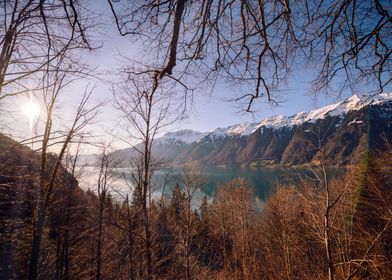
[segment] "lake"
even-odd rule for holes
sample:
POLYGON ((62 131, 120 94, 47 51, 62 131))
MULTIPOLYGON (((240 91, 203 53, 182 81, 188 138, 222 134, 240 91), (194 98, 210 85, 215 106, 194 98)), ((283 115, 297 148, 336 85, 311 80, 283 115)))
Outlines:
MULTIPOLYGON (((283 184, 298 183, 301 176, 310 176, 312 172, 309 168, 277 167, 262 167, 258 168, 242 167, 209 167, 202 169, 202 175, 208 177, 208 182, 204 188, 200 191, 199 196, 204 194, 211 196, 219 184, 223 184, 235 178, 242 177, 246 179, 251 185, 258 200, 264 201, 273 190, 278 183, 283 184)), ((159 170, 155 172, 152 178, 152 188, 153 196, 158 197, 162 196, 162 186, 165 185, 164 194, 170 195, 174 186, 179 180, 179 176, 183 170, 178 169, 171 169, 159 170)), ((117 177, 110 182, 111 193, 115 196, 124 196, 124 194, 132 192, 132 187, 130 183, 132 169, 128 168, 118 168, 115 170, 117 177)), ((96 184, 99 168, 95 167, 85 167, 83 179, 79 180, 82 188, 87 189, 96 190, 96 184)), ((328 172, 332 178, 344 174, 344 169, 340 168, 330 168, 328 172)))

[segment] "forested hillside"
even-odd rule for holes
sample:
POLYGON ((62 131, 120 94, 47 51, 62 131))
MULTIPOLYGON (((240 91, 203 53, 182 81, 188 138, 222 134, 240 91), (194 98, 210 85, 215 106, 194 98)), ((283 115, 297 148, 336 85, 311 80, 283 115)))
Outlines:
MULTIPOLYGON (((390 151, 379 156, 376 162, 374 158, 363 159, 360 167, 352 169, 347 175, 330 181, 322 168, 314 169, 315 178, 305 178, 296 186, 277 186, 276 191, 267 200, 262 209, 256 206, 251 186, 241 177, 218 187, 215 194, 208 200, 206 196, 195 209, 194 190, 205 184, 205 178, 192 169, 186 169, 170 197, 153 200, 148 205, 151 241, 148 245, 151 252, 152 273, 156 279, 313 279, 327 277, 329 269, 337 279, 356 278, 377 279, 381 274, 386 279, 392 276, 392 211, 391 207, 392 155, 390 151)), ((39 260, 39 277, 45 279, 145 279, 145 273, 147 245, 144 238, 143 214, 139 198, 134 194, 121 201, 112 199, 103 184, 99 193, 85 192, 78 188, 77 180, 63 168, 56 183, 42 242, 43 253, 39 260)), ((1 206, 0 210, 1 226, 0 279, 23 279, 27 273, 28 258, 30 250, 34 201, 37 197, 39 175, 35 153, 2 135, 1 140, 1 206)))

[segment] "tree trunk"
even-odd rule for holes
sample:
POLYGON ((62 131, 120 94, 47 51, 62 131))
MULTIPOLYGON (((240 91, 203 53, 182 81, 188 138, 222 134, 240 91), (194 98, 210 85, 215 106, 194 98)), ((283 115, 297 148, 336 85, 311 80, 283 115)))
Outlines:
POLYGON ((128 233, 129 253, 129 278, 130 280, 134 280, 135 279, 135 275, 133 261, 134 263, 133 256, 133 242, 134 244, 133 235, 133 231, 132 220, 129 203, 128 196, 127 197, 127 213, 128 229, 128 233))
POLYGON ((95 279, 98 280, 102 279, 101 278, 101 261, 102 255, 101 251, 102 239, 103 217, 104 206, 105 200, 105 195, 104 193, 100 199, 99 217, 98 220, 98 237, 97 242, 96 261, 96 275, 95 279))
POLYGON ((33 236, 31 254, 30 253, 29 269, 28 278, 29 280, 33 280, 37 279, 38 273, 38 266, 40 249, 42 237, 43 230, 45 222, 45 217, 46 207, 45 202, 41 198, 38 204, 39 206, 38 210, 37 221, 33 231, 33 236))
POLYGON ((188 202, 187 209, 187 218, 186 223, 187 221, 186 240, 186 244, 185 248, 186 252, 186 279, 189 280, 191 279, 190 272, 190 228, 191 226, 190 221, 191 217, 190 215, 191 207, 191 203, 189 194, 188 192, 188 197, 187 204, 188 202))
POLYGON ((334 272, 332 256, 330 240, 329 223, 329 207, 328 205, 324 218, 324 239, 325 247, 327 255, 328 269, 329 280, 334 280, 334 272))
POLYGON ((147 268, 147 278, 148 280, 152 280, 152 262, 151 243, 151 234, 149 221, 147 205, 146 204, 146 200, 144 200, 143 205, 144 224, 145 228, 145 244, 147 268))

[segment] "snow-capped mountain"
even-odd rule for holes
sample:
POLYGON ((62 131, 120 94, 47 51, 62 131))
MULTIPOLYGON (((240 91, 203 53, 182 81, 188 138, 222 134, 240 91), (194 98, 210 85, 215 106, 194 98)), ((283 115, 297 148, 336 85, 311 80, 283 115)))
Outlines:
MULTIPOLYGON (((173 132, 169 132, 160 137, 155 138, 152 147, 152 152, 155 158, 160 160, 164 162, 171 162, 192 143, 194 143, 198 141, 207 135, 207 133, 194 131, 189 129, 186 129, 173 132)), ((121 161, 123 166, 129 165, 132 159, 136 158, 141 154, 138 154, 137 150, 143 150, 141 146, 139 146, 143 144, 137 144, 135 148, 127 148, 115 151, 112 154, 113 157, 119 161, 121 161)))
POLYGON ((177 143, 178 144, 189 144, 197 141, 201 139, 207 135, 209 133, 205 132, 200 132, 189 129, 184 129, 186 130, 182 130, 174 132, 169 132, 165 134, 161 137, 155 139, 155 143, 158 143, 162 145, 177 143))
POLYGON ((242 123, 223 128, 218 128, 212 131, 205 137, 189 145, 174 158, 174 164, 180 164, 189 161, 197 161, 213 165, 296 165, 310 162, 317 163, 320 159, 320 144, 325 151, 324 160, 331 164, 354 164, 359 162, 365 153, 385 149, 385 137, 391 144, 392 140, 392 93, 373 96, 359 96, 355 95, 340 102, 307 112, 301 112, 291 116, 278 116, 270 117, 254 123, 242 123))
POLYGON ((255 123, 242 123, 223 128, 217 128, 211 132, 211 136, 244 136, 252 134, 261 127, 265 127, 277 129, 284 127, 291 127, 298 126, 306 122, 313 123, 320 119, 324 119, 328 116, 343 116, 351 111, 357 111, 366 106, 381 104, 384 102, 392 100, 392 93, 385 93, 373 96, 362 96, 354 95, 347 99, 337 103, 325 106, 315 110, 307 112, 300 112, 294 115, 287 117, 288 116, 279 115, 267 118, 255 123))
POLYGON ((205 164, 218 165, 299 165, 311 162, 316 163, 320 161, 320 147, 324 150, 323 160, 333 165, 340 164, 354 164, 359 163, 366 152, 374 153, 386 149, 385 138, 390 144, 392 140, 392 94, 382 94, 372 97, 360 96, 353 96, 343 101, 308 112, 301 112, 289 117, 283 116, 270 117, 256 123, 244 123, 214 130, 204 138, 192 144, 175 158, 175 163, 179 164, 189 161, 199 161, 205 164))
MULTIPOLYGON (((320 160, 320 144, 324 150, 324 160, 330 164, 354 164, 360 162, 365 153, 386 149, 385 139, 392 144, 392 93, 376 95, 372 97, 355 95, 340 102, 307 112, 301 112, 291 116, 278 116, 270 117, 254 123, 242 123, 223 128, 219 128, 207 133, 194 131, 189 129, 166 133, 162 136, 155 139, 152 149, 153 156, 170 165, 180 165, 192 161, 213 165, 254 165, 258 166, 271 165, 298 165, 311 162, 316 163, 320 160)), ((126 167, 132 159, 138 156, 133 148, 119 150, 114 152, 113 156, 122 159, 126 167)))

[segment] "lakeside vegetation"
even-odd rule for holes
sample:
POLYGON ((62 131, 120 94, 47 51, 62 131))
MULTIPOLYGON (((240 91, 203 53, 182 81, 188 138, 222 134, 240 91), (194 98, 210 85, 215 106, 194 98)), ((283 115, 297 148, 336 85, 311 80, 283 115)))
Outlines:
MULTIPOLYGON (((305 178, 296 185, 278 186, 265 202, 263 209, 256 207, 252 187, 242 178, 235 179, 217 188, 210 202, 204 197, 199 207, 195 207, 195 192, 206 183, 206 178, 195 169, 189 168, 184 171, 169 198, 155 199, 148 203, 149 223, 151 234, 150 252, 153 277, 157 279, 326 279, 331 272, 335 279, 379 279, 381 274, 385 280, 392 276, 392 226, 391 192, 392 172, 392 151, 370 158, 359 167, 350 169, 346 175, 332 179, 319 167, 311 168, 314 176, 305 178)), ((97 193, 82 191, 72 173, 74 167, 70 165, 59 174, 53 194, 43 235, 38 274, 41 279, 146 279, 146 249, 142 203, 136 192, 121 202, 110 197, 109 188, 110 180, 97 182, 101 186, 97 193)), ((33 152, 8 139, 4 151, 12 150, 13 157, 1 153, 1 206, 0 263, 2 279, 23 279, 27 273, 32 232, 33 211, 38 189, 38 155, 31 156, 33 152), (22 165, 25 171, 23 177, 18 170, 22 165)), ((110 178, 110 162, 102 167, 102 178, 110 178)))

